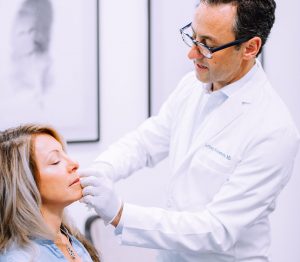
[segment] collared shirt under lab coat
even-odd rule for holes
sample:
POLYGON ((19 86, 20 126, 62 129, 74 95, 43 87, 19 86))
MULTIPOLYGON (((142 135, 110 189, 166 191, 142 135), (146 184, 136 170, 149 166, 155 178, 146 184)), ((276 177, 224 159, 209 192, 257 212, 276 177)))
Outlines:
POLYGON ((244 78, 236 82, 223 101, 200 121, 196 122, 199 115, 199 104, 205 94, 205 85, 197 80, 194 73, 190 73, 186 76, 164 104, 158 115, 147 120, 135 131, 127 135, 98 157, 97 161, 110 164, 113 168, 113 180, 125 178, 135 171, 145 166, 153 166, 166 157, 170 158, 171 179, 169 184, 167 209, 147 208, 125 203, 122 215, 122 232, 120 236, 122 244, 161 249, 160 261, 172 261, 239 262, 243 261, 260 262, 269 261, 270 230, 268 215, 274 210, 276 198, 287 182, 292 172, 293 164, 299 145, 299 134, 286 107, 270 85, 258 60, 255 69, 250 71, 244 78))

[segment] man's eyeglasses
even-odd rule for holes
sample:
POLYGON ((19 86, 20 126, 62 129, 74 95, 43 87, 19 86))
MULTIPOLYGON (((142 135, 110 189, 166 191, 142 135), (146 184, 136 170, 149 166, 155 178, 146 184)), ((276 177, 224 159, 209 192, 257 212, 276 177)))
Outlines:
POLYGON ((183 40, 189 47, 196 46, 197 46, 200 53, 205 57, 209 59, 211 59, 213 53, 224 49, 233 46, 243 43, 247 41, 253 37, 249 36, 241 38, 223 45, 218 47, 209 47, 204 44, 200 42, 195 40, 188 32, 191 32, 193 35, 192 23, 189 23, 189 24, 180 29, 180 32, 183 40))

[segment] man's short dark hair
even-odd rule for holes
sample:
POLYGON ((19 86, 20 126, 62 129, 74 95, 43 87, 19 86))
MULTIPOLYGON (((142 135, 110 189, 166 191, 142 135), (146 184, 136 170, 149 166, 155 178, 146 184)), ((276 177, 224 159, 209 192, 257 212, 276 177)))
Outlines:
MULTIPOLYGON (((203 3, 211 5, 226 4, 231 4, 237 6, 237 15, 234 27, 234 31, 236 39, 238 39, 247 36, 257 36, 261 38, 263 47, 266 42, 271 30, 275 20, 275 14, 276 4, 274 0, 200 0, 200 3, 203 3)), ((258 52, 260 53, 262 49, 258 52)))

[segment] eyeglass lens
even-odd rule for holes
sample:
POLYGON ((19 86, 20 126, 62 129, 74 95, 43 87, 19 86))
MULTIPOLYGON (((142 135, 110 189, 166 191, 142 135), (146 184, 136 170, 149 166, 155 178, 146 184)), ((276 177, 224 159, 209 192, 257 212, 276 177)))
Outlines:
POLYGON ((193 37, 194 33, 190 25, 189 27, 184 30, 183 29, 182 35, 183 41, 190 47, 197 46, 198 49, 201 54, 208 58, 211 58, 212 56, 212 54, 210 50, 203 45, 199 44, 201 43, 196 44, 195 41, 195 39, 193 37))

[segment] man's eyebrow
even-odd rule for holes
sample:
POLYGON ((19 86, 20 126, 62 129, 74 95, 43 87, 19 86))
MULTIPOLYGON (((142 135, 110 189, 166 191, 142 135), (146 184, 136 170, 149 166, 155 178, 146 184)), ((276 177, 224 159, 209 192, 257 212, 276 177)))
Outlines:
MULTIPOLYGON (((215 38, 208 35, 198 35, 201 39, 210 40, 212 42, 217 42, 215 38)), ((194 34, 197 35, 192 25, 191 28, 194 34)))

